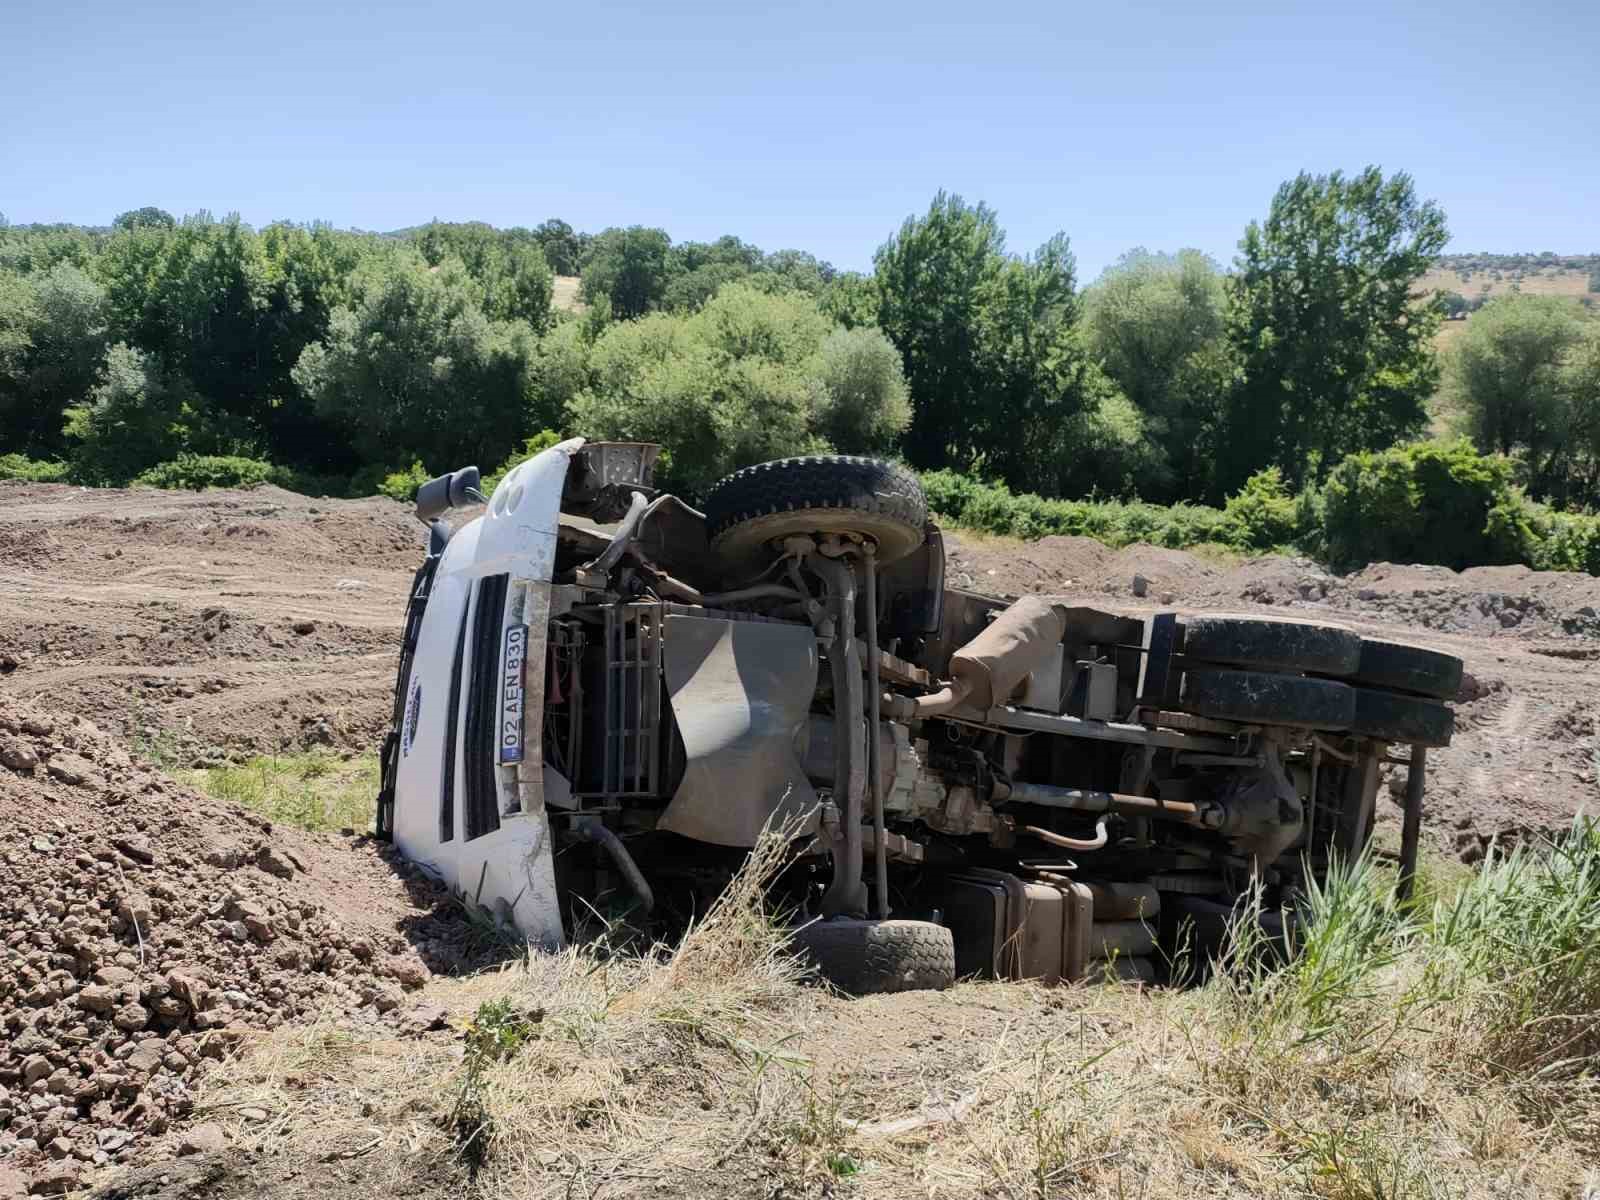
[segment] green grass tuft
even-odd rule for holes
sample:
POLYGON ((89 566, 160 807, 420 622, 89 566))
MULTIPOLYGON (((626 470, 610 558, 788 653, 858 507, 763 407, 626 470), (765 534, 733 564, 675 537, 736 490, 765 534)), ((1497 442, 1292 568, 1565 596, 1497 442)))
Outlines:
POLYGON ((184 780, 213 797, 241 805, 274 821, 313 831, 364 830, 372 827, 380 774, 375 756, 345 759, 324 750, 256 757, 244 763, 183 772, 184 780))

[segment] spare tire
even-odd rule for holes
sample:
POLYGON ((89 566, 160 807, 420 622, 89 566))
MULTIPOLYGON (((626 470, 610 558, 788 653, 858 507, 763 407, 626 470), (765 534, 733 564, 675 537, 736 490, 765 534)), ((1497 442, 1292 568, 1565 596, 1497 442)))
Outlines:
POLYGON ((1459 691, 1464 665, 1460 658, 1410 645, 1376 639, 1362 638, 1358 670, 1352 675, 1352 682, 1444 700, 1454 699, 1459 691))
POLYGON ((1385 742, 1411 744, 1437 748, 1449 745, 1453 734, 1454 714, 1447 706, 1434 700, 1357 688, 1355 715, 1350 727, 1352 732, 1385 742))
POLYGON ((1246 723, 1326 730, 1346 730, 1355 717, 1356 690, 1338 681, 1252 671, 1190 669, 1185 672, 1180 693, 1180 709, 1200 716, 1246 723))
POLYGON ((876 921, 839 918, 814 922, 794 931, 793 942, 829 982, 852 996, 918 990, 942 990, 952 985, 955 977, 955 953, 950 929, 930 922, 907 920, 876 921))
POLYGON ((705 498, 706 521, 713 551, 730 570, 758 570, 770 561, 772 545, 791 535, 823 533, 853 534, 875 543, 878 563, 885 564, 903 558, 923 544, 928 513, 925 496, 916 478, 905 468, 879 459, 846 456, 807 456, 773 461, 746 468, 721 480, 705 498))
POLYGON ((1356 671, 1360 663, 1362 639, 1354 632, 1334 626, 1299 621, 1207 615, 1184 618, 1183 654, 1188 659, 1261 669, 1344 676, 1356 671))

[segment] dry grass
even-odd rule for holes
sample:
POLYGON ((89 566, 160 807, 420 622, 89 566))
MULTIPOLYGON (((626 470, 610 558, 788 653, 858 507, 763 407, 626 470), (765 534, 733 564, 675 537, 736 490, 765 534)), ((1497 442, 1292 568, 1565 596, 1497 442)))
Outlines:
POLYGON ((1589 294, 1589 275, 1586 271, 1551 268, 1526 270, 1519 278, 1511 271, 1502 271, 1500 279, 1494 279, 1490 271, 1474 271, 1470 279, 1463 281, 1458 271, 1449 268, 1435 267, 1421 277, 1416 289, 1425 293, 1437 290, 1458 292, 1470 300, 1485 294, 1492 298, 1518 291, 1532 295, 1561 295, 1576 298, 1589 294))
POLYGON ((465 1055, 459 1038, 404 1042, 321 1029, 274 1034, 208 1087, 201 1103, 255 1147, 276 1153, 427 1156, 482 1138, 477 1189, 494 1197, 847 1196, 1030 1200, 1060 1197, 1324 1197, 1335 1198, 1580 1196, 1600 1133, 1593 1015, 1540 1008, 1546 993, 1565 1008, 1592 1004, 1593 967, 1573 954, 1596 902, 1593 843, 1579 866, 1552 885, 1530 859, 1521 875, 1477 875, 1431 914, 1390 903, 1392 878, 1365 866, 1314 899, 1319 921, 1293 967, 1269 972, 1244 937, 1231 971, 1190 991, 988 984, 851 1002, 806 985, 761 906, 759 866, 678 948, 631 959, 586 947, 438 988, 432 997, 471 1019, 465 1055), (1519 920, 1497 906, 1506 887, 1558 915, 1519 920), (1483 920, 1504 931, 1497 949, 1480 936, 1483 920), (253 1124, 235 1116, 244 1105, 274 1114, 253 1124), (1537 948, 1577 937, 1552 957, 1537 948))
POLYGON ((579 298, 580 277, 575 276, 555 276, 553 280, 552 297, 552 306, 556 309, 582 313, 586 307, 579 298))

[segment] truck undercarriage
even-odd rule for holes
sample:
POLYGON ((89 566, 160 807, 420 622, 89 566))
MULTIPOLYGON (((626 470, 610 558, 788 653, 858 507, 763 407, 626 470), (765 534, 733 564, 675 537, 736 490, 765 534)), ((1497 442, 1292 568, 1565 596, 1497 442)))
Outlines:
POLYGON ((1229 616, 1110 612, 1040 595, 1009 602, 945 586, 943 541, 912 475, 888 463, 836 456, 780 460, 733 474, 708 494, 704 514, 650 486, 654 447, 571 440, 522 464, 498 485, 483 514, 452 532, 440 517, 477 500, 474 469, 437 479, 418 494, 418 515, 433 522, 431 545, 411 598, 380 802, 379 831, 470 899, 542 944, 558 945, 589 912, 610 908, 668 926, 702 913, 768 829, 788 836, 793 857, 773 890, 826 975, 853 992, 946 985, 958 974, 1067 981, 1101 973, 1165 979, 1184 939, 1214 941, 1252 885, 1266 890, 1269 911, 1283 910, 1338 857, 1358 854, 1371 836, 1380 766, 1396 743, 1410 747, 1405 875, 1413 864, 1426 748, 1449 743, 1460 660, 1325 625, 1229 616))

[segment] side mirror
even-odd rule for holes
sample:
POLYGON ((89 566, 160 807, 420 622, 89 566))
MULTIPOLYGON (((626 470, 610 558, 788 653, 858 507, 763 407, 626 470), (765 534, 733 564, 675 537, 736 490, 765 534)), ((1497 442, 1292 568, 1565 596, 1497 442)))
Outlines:
POLYGON ((478 493, 481 480, 478 466, 468 466, 457 471, 431 479, 420 487, 416 495, 415 508, 417 517, 426 522, 434 520, 450 509, 474 502, 473 493, 478 493))

